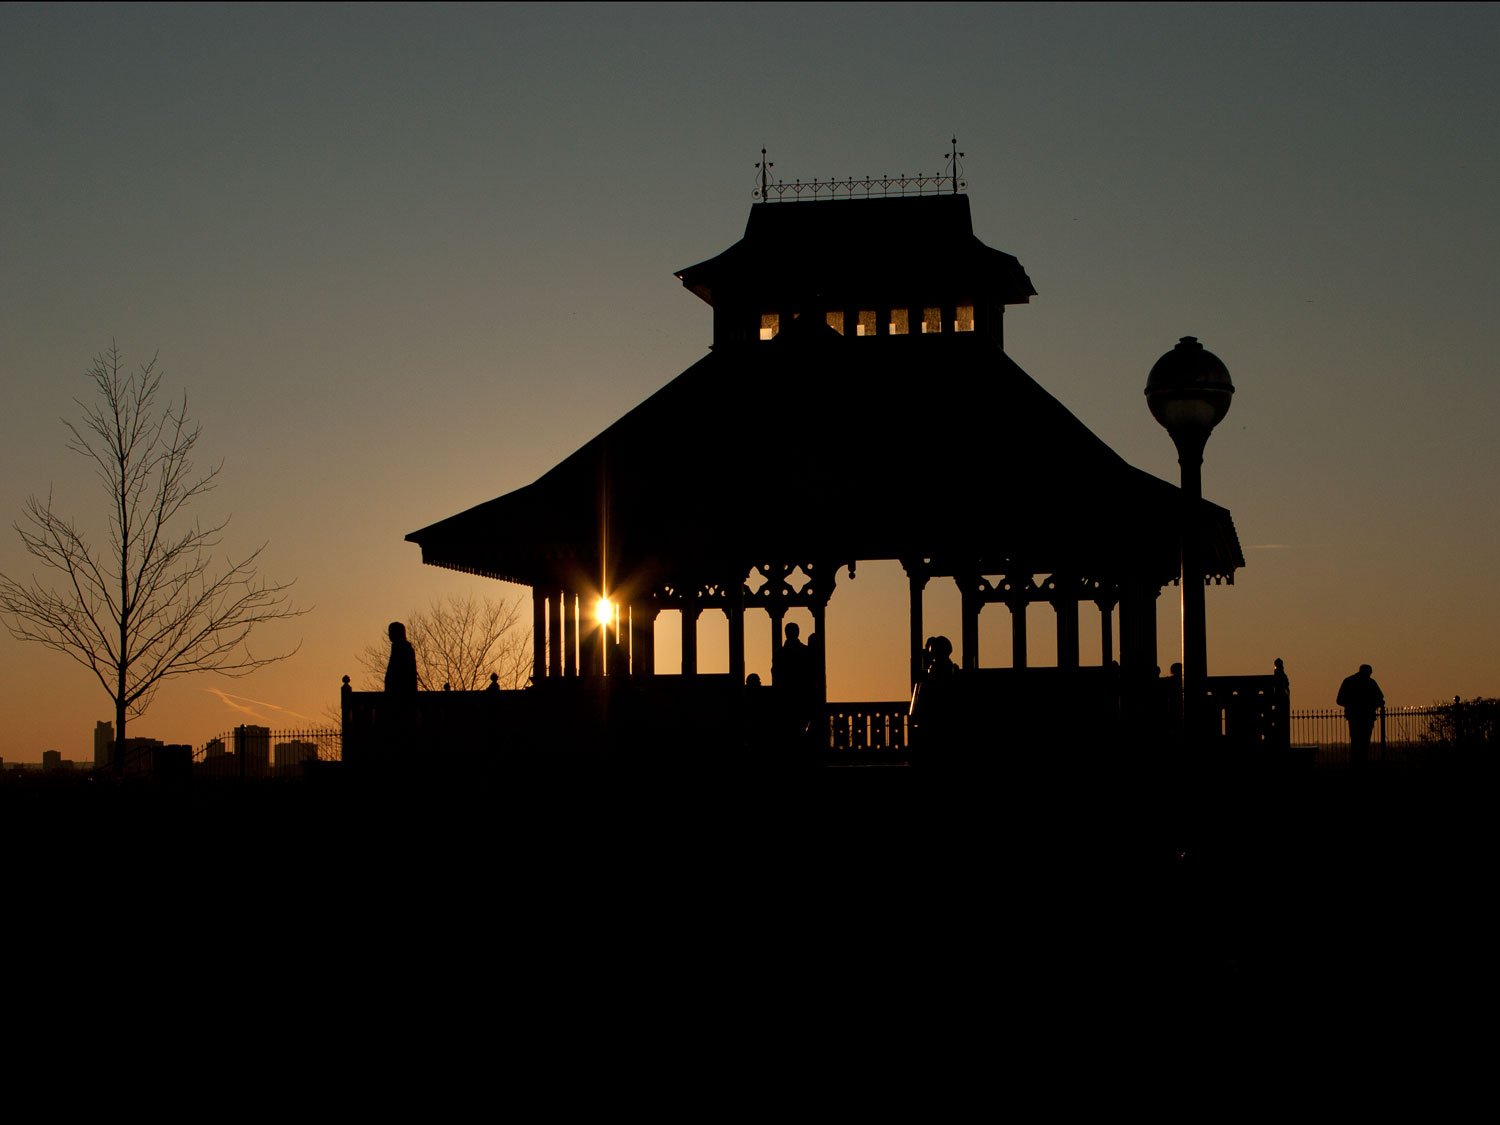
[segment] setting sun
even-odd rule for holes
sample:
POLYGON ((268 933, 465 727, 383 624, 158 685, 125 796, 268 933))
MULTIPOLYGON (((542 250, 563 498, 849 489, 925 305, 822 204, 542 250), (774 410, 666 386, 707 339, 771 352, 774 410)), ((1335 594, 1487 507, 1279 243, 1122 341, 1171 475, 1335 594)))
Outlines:
POLYGON ((601 598, 595 605, 595 617, 598 623, 605 625, 612 623, 614 615, 614 607, 608 598, 601 598))

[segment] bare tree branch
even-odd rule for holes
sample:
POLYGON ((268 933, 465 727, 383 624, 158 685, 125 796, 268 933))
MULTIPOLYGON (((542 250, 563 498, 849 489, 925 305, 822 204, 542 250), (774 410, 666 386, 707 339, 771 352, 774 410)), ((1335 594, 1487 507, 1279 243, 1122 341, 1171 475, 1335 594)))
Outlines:
POLYGON ((0 617, 15 638, 40 643, 89 669, 116 703, 116 741, 124 742, 127 715, 143 715, 161 684, 170 677, 203 672, 238 677, 292 655, 295 651, 256 657, 247 646, 250 633, 259 625, 302 614, 289 600, 291 584, 261 580, 256 564, 263 546, 240 561, 213 561, 228 520, 206 526, 185 514, 193 502, 215 488, 221 465, 195 476, 192 457, 202 430, 188 419, 186 395, 177 405, 156 406, 162 379, 155 356, 132 375, 123 373, 120 352, 113 343, 86 371, 96 393, 91 401, 76 400, 83 414, 80 422, 63 421, 70 436, 66 447, 89 460, 110 501, 104 549, 96 549, 74 522, 56 511, 52 496, 30 498, 15 529, 38 566, 57 573, 57 587, 43 586, 34 573, 26 583, 0 573, 0 617))
MULTIPOLYGON (((419 687, 423 690, 441 690, 445 683, 458 692, 488 688, 492 672, 501 690, 524 688, 531 671, 531 630, 517 628, 521 620, 522 599, 480 598, 470 595, 433 602, 428 610, 410 612, 405 621, 407 635, 416 655, 419 687)), ((390 646, 387 642, 368 645, 358 656, 369 690, 381 689, 390 646)))

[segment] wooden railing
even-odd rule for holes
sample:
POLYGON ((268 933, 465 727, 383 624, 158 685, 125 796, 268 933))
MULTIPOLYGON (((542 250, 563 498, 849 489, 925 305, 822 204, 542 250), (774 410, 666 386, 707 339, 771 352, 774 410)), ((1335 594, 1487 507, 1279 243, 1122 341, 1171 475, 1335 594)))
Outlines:
MULTIPOLYGON (((830 703, 822 706, 811 726, 773 687, 745 688, 726 675, 568 678, 520 691, 418 693, 403 700, 378 692, 343 691, 344 758, 357 763, 363 755, 418 750, 426 754, 482 753, 629 752, 708 755, 789 743, 837 761, 863 757, 899 761, 923 741, 905 700, 830 703)), ((952 697, 956 711, 948 730, 960 732, 957 742, 980 750, 1040 754, 1082 748, 1105 753, 1150 744, 1167 745, 1178 737, 1174 680, 1153 678, 1136 685, 1135 695, 1122 694, 1120 674, 1115 668, 982 669, 960 673, 952 697)), ((1270 676, 1210 678, 1207 691, 1218 739, 1239 752, 1277 752, 1288 747, 1288 695, 1284 682, 1270 676)))

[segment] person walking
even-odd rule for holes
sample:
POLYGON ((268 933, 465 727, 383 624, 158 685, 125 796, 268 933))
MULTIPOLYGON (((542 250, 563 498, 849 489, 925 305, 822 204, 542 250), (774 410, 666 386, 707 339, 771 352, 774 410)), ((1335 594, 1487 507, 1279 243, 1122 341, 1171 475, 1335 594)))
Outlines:
POLYGON ((1378 684, 1372 679, 1372 666, 1362 663, 1356 673, 1343 680, 1336 698, 1336 704, 1343 709, 1349 729, 1351 766, 1360 770, 1366 765, 1373 724, 1377 713, 1384 705, 1384 696, 1378 684))

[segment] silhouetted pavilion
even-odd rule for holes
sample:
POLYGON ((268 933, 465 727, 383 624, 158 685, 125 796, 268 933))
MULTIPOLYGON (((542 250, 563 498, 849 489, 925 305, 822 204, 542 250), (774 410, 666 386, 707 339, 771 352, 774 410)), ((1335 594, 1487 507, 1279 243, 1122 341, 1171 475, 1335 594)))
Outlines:
MULTIPOLYGON (((977 668, 979 613, 993 603, 1013 614, 1011 668, 1027 668, 1026 606, 1040 601, 1055 610, 1058 668, 1078 668, 1080 607, 1091 606, 1106 666, 1118 650, 1121 676, 1156 677, 1155 598, 1178 574, 1179 489, 1127 464, 1004 354, 1004 309, 1036 294, 1020 262, 975 238, 966 195, 756 203, 741 241, 676 276, 714 311, 711 353, 531 484, 410 534, 426 562, 532 587, 535 682, 605 673, 592 607, 605 594, 621 607, 619 644, 607 674, 654 675, 653 623, 661 610, 682 610, 682 675, 697 671, 697 617, 707 609, 728 615, 730 676, 743 681, 746 610, 764 610, 777 639, 788 608, 807 607, 821 632, 838 570, 865 560, 899 560, 909 577, 912 676, 920 669, 924 587, 934 578, 952 578, 962 593, 961 666, 977 668)), ((1196 515, 1208 579, 1228 582, 1244 561, 1229 512, 1205 501, 1196 515)))

